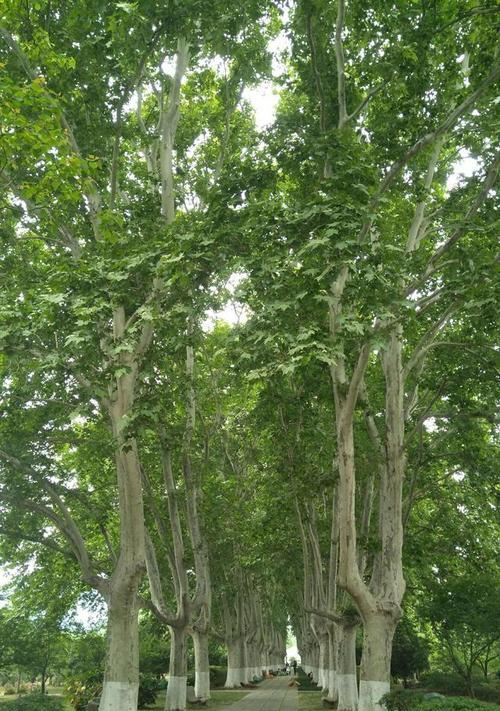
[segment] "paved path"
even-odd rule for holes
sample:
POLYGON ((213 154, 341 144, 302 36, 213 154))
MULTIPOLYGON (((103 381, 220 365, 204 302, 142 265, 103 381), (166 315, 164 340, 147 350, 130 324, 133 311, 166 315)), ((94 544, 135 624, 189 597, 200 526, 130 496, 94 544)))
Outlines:
POLYGON ((291 680, 291 676, 285 676, 267 680, 259 684, 257 689, 250 691, 246 697, 228 707, 227 711, 298 711, 298 693, 295 687, 289 688, 288 684, 291 680))

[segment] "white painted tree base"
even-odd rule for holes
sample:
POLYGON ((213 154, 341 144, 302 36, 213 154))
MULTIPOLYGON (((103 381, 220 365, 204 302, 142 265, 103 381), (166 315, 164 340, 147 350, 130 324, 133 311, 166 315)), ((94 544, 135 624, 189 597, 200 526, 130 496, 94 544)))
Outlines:
POLYGON ((187 676, 179 677, 174 677, 170 676, 168 682, 165 707, 165 711, 185 711, 186 707, 187 685, 187 676))
POLYGON ((326 698, 331 702, 336 702, 338 697, 337 678, 337 674, 335 670, 330 669, 328 672, 328 694, 326 698))
POLYGON ((210 673, 197 671, 195 674, 195 696, 199 699, 206 702, 210 697, 210 673))
POLYGON ((320 668, 318 672, 318 687, 320 687, 325 690, 328 690, 328 670, 324 668, 320 668))
POLYGON ((389 682, 361 680, 360 685, 358 707, 358 711, 385 711, 385 706, 379 703, 380 699, 391 690, 389 682))
POLYGON ((99 707, 99 711, 137 711, 138 692, 139 684, 135 683, 112 681, 104 681, 99 707))
POLYGON ((240 688, 241 683, 243 679, 244 671, 243 669, 235 668, 228 667, 226 680, 225 684, 225 688, 231 689, 236 688, 240 688))
POLYGON ((358 697, 357 680, 355 674, 341 674, 337 674, 338 696, 338 707, 339 711, 356 711, 358 704, 358 697))

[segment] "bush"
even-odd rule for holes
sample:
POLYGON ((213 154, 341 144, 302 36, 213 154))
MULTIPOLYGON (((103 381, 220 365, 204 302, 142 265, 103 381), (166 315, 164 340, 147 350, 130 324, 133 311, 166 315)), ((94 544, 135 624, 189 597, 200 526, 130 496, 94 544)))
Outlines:
MULTIPOLYGON (((66 684, 66 694, 75 711, 85 711, 89 702, 100 695, 102 690, 102 674, 100 674, 94 673, 79 676, 72 679, 66 684)), ((140 674, 140 680, 138 702, 138 708, 141 709, 151 704, 155 703, 160 686, 159 680, 150 675, 140 674)))
POLYGON ((64 707, 63 699, 53 696, 49 696, 40 694, 29 694, 17 699, 2 704, 2 711, 63 711, 64 707))
POLYGON ((87 706, 90 701, 101 693, 102 687, 102 675, 95 672, 72 678, 65 686, 66 694, 69 701, 76 711, 86 711, 87 706))
POLYGON ((500 706, 483 702, 478 700, 460 696, 441 698, 425 699, 425 693, 421 691, 416 691, 404 689, 396 689, 385 695, 382 700, 388 711, 491 711, 500 710, 500 706))
MULTIPOLYGON (((421 685, 427 689, 434 690, 446 694, 463 696, 468 695, 468 691, 466 683, 462 677, 455 673, 433 672, 422 676, 421 685)), ((472 685, 475 697, 480 700, 497 703, 500 704, 500 685, 499 681, 494 679, 488 681, 482 676, 475 676, 472 680, 472 685)))
POLYGON ((500 711, 500 706, 465 697, 449 697, 447 698, 425 701, 415 706, 415 711, 500 711))
POLYGON ((483 680, 482 683, 474 684, 474 693, 476 698, 480 700, 500 704, 500 684, 496 681, 487 682, 486 680, 483 680))
POLYGON ((409 711, 415 708, 416 705, 421 701, 423 692, 419 693, 412 690, 398 688, 385 695, 382 697, 387 711, 409 711))
POLYGON ((227 668, 223 666, 210 666, 210 684, 211 688, 220 688, 224 686, 226 680, 227 674, 227 668))
POLYGON ((421 686, 433 690, 447 694, 460 694, 462 695, 467 692, 466 683, 462 677, 455 673, 448 673, 437 671, 423 675, 421 678, 421 686))
POLYGON ((12 695, 16 694, 16 690, 14 686, 10 685, 6 685, 4 688, 3 693, 5 695, 12 695))
POLYGON ((138 708, 141 709, 146 707, 146 706, 154 704, 160 688, 159 680, 151 675, 140 674, 140 681, 138 699, 138 708))

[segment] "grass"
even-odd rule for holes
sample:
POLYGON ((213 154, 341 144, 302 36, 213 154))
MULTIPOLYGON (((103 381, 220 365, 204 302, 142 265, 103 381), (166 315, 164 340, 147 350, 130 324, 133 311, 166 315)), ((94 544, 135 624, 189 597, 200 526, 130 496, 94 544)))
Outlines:
MULTIPOLYGON (((212 698, 205 708, 215 711, 219 711, 229 706, 247 695, 248 691, 232 691, 212 690, 212 698)), ((155 705, 147 707, 146 711, 163 711, 165 702, 165 692, 160 692, 155 705)), ((62 696, 62 688, 55 687, 48 690, 49 695, 53 695, 62 696)), ((15 695, 0 696, 0 704, 13 700, 18 697, 15 695)), ((66 700, 65 705, 65 711, 73 711, 73 707, 66 700)), ((305 706, 307 709, 316 707, 305 706)))
POLYGON ((322 704, 322 691, 313 691, 305 693, 298 693, 298 705, 299 711, 325 711, 325 708, 322 704))
MULTIPOLYGON (((63 691, 62 687, 49 687, 47 691, 49 695, 59 696, 63 696, 63 691)), ((16 699, 19 696, 16 694, 11 694, 13 695, 0 696, 0 704, 16 699)), ((68 701, 65 701, 65 711, 75 711, 71 705, 68 701)))
MULTIPOLYGON (((245 697, 248 692, 244 691, 211 690, 211 698, 207 705, 203 708, 211 709, 211 711, 218 711, 227 707, 245 697)), ((155 706, 147 707, 151 711, 163 711, 165 700, 165 692, 159 692, 155 706)), ((194 705, 191 708, 196 708, 194 705)), ((188 703, 188 709, 190 707, 188 703)))

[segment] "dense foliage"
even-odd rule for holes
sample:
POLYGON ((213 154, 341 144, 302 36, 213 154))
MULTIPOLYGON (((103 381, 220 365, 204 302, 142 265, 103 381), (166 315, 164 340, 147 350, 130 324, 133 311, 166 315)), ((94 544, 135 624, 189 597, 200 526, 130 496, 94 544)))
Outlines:
MULTIPOLYGON (((227 686, 237 686, 282 663, 288 624, 293 627, 304 663, 340 711, 356 704, 332 672, 348 677, 356 700, 356 643, 362 651, 359 692, 363 710, 378 711, 370 685, 388 690, 390 678, 414 684, 425 670, 460 679, 460 692, 496 697, 491 680, 500 665, 498 527, 497 307, 498 155, 495 87, 500 77, 497 4, 477 1, 253 0, 236 6, 217 0, 106 2, 102 0, 4 0, 0 13, 0 558, 14 576, 0 620, 0 663, 7 682, 65 677, 76 709, 101 689, 107 711, 119 711, 118 686, 132 709, 153 697, 157 679, 168 672, 183 686, 193 670, 200 701, 209 699, 210 663, 228 667, 227 686), (251 93, 270 85, 277 94, 276 114, 260 129, 251 93), (81 607, 107 617, 107 634, 78 631, 70 618, 81 607)), ((166 695, 169 710, 179 703, 174 682, 166 695)))

